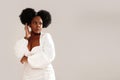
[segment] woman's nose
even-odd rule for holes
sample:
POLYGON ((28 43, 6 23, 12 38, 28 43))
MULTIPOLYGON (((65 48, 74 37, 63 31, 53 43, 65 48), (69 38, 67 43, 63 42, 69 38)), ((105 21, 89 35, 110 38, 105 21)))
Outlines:
POLYGON ((41 26, 38 22, 37 25, 39 28, 41 26))

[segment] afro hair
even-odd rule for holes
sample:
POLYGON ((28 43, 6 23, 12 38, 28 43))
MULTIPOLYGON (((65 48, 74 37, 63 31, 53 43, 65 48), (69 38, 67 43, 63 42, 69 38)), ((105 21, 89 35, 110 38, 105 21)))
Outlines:
POLYGON ((47 28, 50 23, 51 25, 51 15, 48 11, 44 10, 39 10, 37 13, 34 9, 30 8, 26 8, 26 10, 25 8, 19 16, 21 21, 21 23, 25 25, 27 23, 29 25, 34 17, 36 16, 40 16, 43 22, 43 28, 47 28))
POLYGON ((51 16, 49 12, 44 10, 41 10, 37 12, 37 16, 40 16, 42 18, 43 22, 43 28, 46 28, 50 23, 51 25, 51 16))

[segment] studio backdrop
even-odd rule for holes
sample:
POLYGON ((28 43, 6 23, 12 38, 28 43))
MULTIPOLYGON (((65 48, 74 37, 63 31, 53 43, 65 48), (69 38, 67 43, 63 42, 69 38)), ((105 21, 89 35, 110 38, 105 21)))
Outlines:
POLYGON ((22 25, 19 19, 20 14, 23 9, 28 7, 30 8, 34 8, 37 12, 37 10, 44 9, 50 11, 50 12, 52 16, 52 22, 50 26, 46 29, 43 30, 43 32, 47 32, 51 33, 55 46, 56 55, 55 59, 52 63, 55 71, 56 79, 57 80, 120 80, 120 4, 119 6, 120 2, 119 0, 11 0, 1 0, 0 3, 0 37, 0 80, 22 80, 23 66, 20 62, 17 61, 17 59, 14 54, 14 46, 16 41, 24 37, 25 32, 24 31, 24 25, 22 25))

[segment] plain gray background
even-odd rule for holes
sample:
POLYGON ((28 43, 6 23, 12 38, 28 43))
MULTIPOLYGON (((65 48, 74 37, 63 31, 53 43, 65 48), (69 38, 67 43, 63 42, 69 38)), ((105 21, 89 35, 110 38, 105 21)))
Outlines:
POLYGON ((1 0, 0 3, 0 19, 1 23, 0 34, 0 54, 1 52, 0 61, 1 64, 0 69, 0 80, 21 80, 22 78, 23 65, 18 62, 14 54, 14 47, 16 40, 20 39, 20 38, 24 37, 24 27, 21 23, 18 16, 24 8, 30 7, 35 9, 37 11, 40 9, 44 9, 50 11, 52 16, 52 24, 46 29, 44 29, 45 32, 49 32, 52 36, 55 44, 56 52, 56 57, 53 63, 56 75, 56 80, 120 80, 120 4, 120 0, 1 0))

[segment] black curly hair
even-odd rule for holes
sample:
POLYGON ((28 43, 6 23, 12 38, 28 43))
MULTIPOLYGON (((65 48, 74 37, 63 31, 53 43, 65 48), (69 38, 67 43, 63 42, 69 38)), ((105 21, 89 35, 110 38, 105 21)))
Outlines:
POLYGON ((47 28, 50 23, 51 25, 51 15, 48 11, 44 10, 39 10, 37 13, 34 9, 30 8, 27 8, 23 10, 19 16, 21 21, 21 23, 25 25, 27 23, 29 25, 34 17, 36 16, 40 16, 43 22, 43 28, 47 28))

